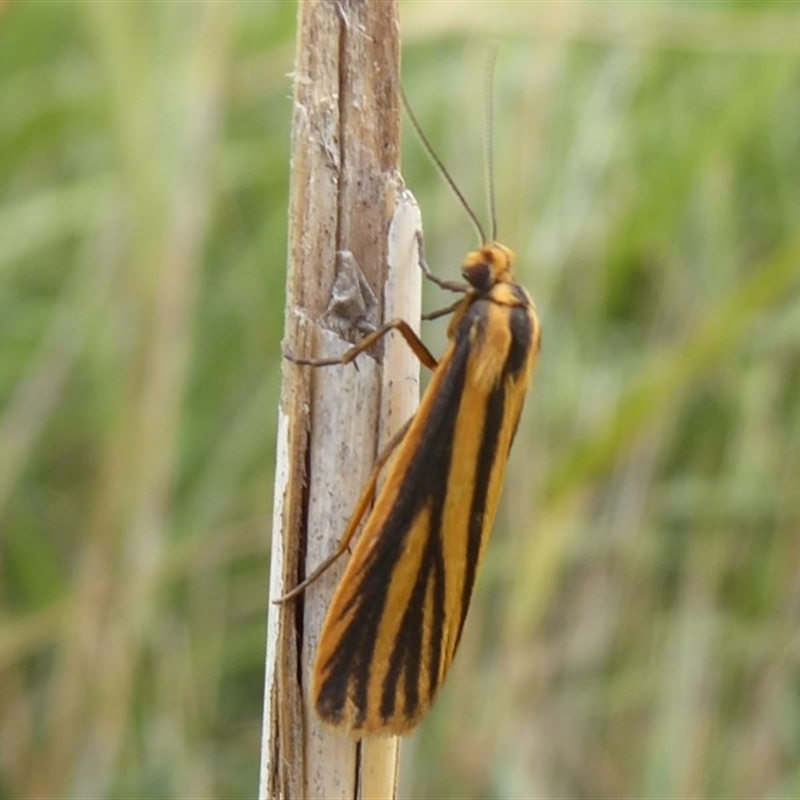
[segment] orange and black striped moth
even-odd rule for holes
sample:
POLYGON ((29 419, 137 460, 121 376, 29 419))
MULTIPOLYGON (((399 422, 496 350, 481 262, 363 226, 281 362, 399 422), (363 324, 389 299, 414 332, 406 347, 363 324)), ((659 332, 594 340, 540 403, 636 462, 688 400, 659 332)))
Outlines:
POLYGON ((319 640, 313 674, 312 699, 320 719, 360 736, 409 732, 430 708, 444 680, 460 640, 477 574, 496 514, 509 453, 539 351, 541 332, 533 301, 527 291, 513 279, 514 252, 495 240, 487 241, 477 223, 484 245, 466 256, 461 269, 466 285, 436 279, 427 267, 418 236, 420 263, 425 275, 443 287, 464 294, 451 310, 447 348, 438 363, 407 323, 393 319, 337 359, 319 360, 289 357, 299 365, 324 366, 349 363, 391 329, 398 330, 433 375, 417 411, 378 460, 335 554, 279 601, 295 597, 345 552, 360 526, 362 530, 329 607, 319 640), (376 491, 379 472, 386 474, 380 491, 376 491))

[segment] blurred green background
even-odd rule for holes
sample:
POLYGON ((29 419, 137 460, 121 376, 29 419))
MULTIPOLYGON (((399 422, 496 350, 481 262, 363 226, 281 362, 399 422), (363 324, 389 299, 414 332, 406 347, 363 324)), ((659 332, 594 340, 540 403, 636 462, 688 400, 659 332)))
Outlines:
MULTIPOLYGON (((503 41, 495 79, 496 161, 500 235, 520 256, 519 276, 536 298, 545 331, 541 365, 515 446, 503 504, 460 653, 441 699, 416 736, 404 744, 402 796, 424 798, 799 797, 800 776, 800 7, 790 3, 555 3, 403 2, 404 85, 428 135, 478 210, 483 210, 483 70, 492 41, 503 41)), ((295 3, 29 3, 0 5, 0 797, 248 797, 257 791, 273 467, 283 304, 295 3)), ((407 130, 403 174, 422 205, 429 262, 450 278, 475 239, 464 214, 407 130)), ((445 325, 431 323, 425 337, 439 349, 445 325)))

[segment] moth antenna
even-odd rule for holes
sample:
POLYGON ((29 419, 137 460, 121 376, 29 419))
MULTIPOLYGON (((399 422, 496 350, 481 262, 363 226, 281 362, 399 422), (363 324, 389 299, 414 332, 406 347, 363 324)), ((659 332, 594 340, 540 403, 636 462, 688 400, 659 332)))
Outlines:
POLYGON ((485 100, 486 172, 487 200, 491 229, 492 241, 497 241, 497 223, 494 169, 494 142, 493 83, 496 63, 499 49, 499 45, 495 44, 489 55, 486 67, 485 80, 485 100))
POLYGON ((483 227, 461 191, 458 187, 442 161, 436 153, 421 127, 411 108, 409 101, 402 87, 400 89, 402 102, 411 123, 425 150, 445 180, 460 202, 469 217, 479 236, 481 245, 488 242, 483 227))

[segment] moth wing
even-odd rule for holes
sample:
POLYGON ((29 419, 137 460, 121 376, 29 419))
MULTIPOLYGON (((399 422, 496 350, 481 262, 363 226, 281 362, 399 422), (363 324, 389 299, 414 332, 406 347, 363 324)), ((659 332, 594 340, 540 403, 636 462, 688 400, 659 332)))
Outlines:
POLYGON ((506 370, 514 346, 509 309, 477 302, 461 320, 406 435, 387 466, 385 480, 328 610, 317 652, 312 692, 318 714, 331 724, 347 727, 357 734, 374 733, 398 734, 411 730, 433 703, 457 648, 479 566, 494 518, 508 454, 529 376, 506 370))

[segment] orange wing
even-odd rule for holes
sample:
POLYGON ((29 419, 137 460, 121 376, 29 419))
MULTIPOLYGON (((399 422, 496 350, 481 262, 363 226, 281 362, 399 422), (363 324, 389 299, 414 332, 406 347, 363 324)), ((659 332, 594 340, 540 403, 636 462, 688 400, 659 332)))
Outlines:
POLYGON ((316 710, 324 721, 351 729, 356 734, 400 734, 413 728, 432 704, 450 666, 462 632, 476 576, 495 517, 508 456, 539 347, 539 325, 529 296, 521 286, 507 280, 468 295, 451 323, 449 346, 432 378, 417 413, 386 467, 386 477, 327 612, 317 652, 312 692, 316 710))

